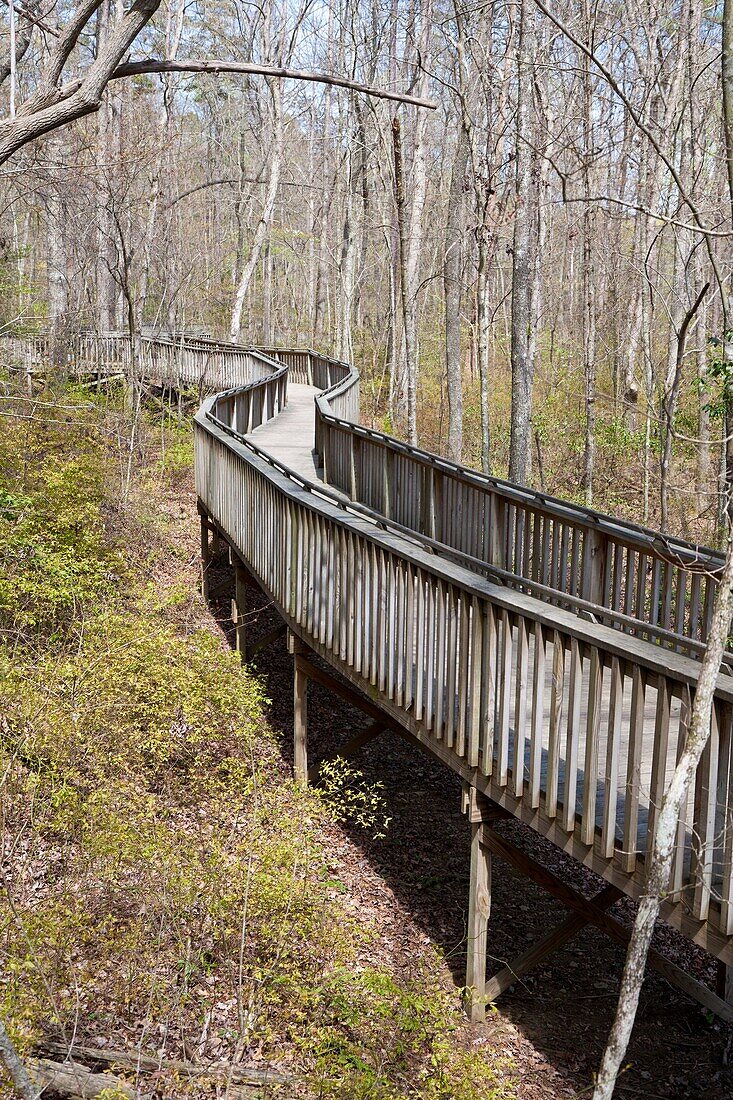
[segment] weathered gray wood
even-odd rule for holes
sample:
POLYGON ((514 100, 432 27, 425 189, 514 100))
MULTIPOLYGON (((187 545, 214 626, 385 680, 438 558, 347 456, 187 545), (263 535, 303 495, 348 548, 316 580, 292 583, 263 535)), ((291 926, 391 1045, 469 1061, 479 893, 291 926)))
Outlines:
POLYGON ((484 1021, 486 1012, 486 999, 485 995, 488 927, 491 905, 491 856, 488 849, 481 843, 482 823, 471 823, 471 846, 469 900, 467 931, 467 954, 466 975, 467 1005, 470 1019, 475 1022, 484 1021))
POLYGON ((106 1092, 114 1093, 115 1096, 127 1097, 131 1100, 136 1096, 136 1090, 128 1085, 119 1077, 109 1073, 94 1073, 78 1062, 67 1061, 62 1063, 43 1058, 30 1065, 29 1072, 35 1084, 46 1095, 79 1098, 83 1100, 93 1100, 106 1092))
MULTIPOLYGON (((469 554, 501 541, 510 567, 525 572, 527 591, 493 585, 442 546, 430 543, 331 492, 299 470, 279 472, 278 463, 288 466, 278 439, 293 443, 278 417, 264 428, 272 433, 273 453, 259 447, 257 430, 243 443, 206 418, 206 406, 197 419, 197 476, 202 502, 246 559, 267 592, 312 647, 361 688, 402 727, 462 777, 470 777, 510 811, 636 897, 643 886, 644 855, 657 801, 670 773, 678 739, 663 731, 671 716, 663 694, 676 701, 695 689, 698 663, 686 656, 679 629, 692 631, 691 620, 682 615, 686 582, 646 536, 627 544, 625 527, 599 527, 598 552, 573 506, 529 495, 521 499, 434 459, 398 449, 392 451, 390 509, 402 525, 419 529, 432 506, 436 533, 469 554), (616 609, 658 620, 657 646, 636 635, 633 619, 613 620, 633 634, 575 616, 571 592, 587 592, 592 580, 596 596, 616 609), (484 493, 488 493, 490 519, 505 517, 487 532, 484 493), (548 581, 557 587, 536 599, 534 585, 548 581), (287 547, 288 576, 283 578, 280 547, 287 547)), ((680 820, 679 892, 665 908, 665 917, 733 961, 728 927, 716 893, 726 881, 725 846, 716 823, 731 802, 722 776, 725 736, 721 735, 715 771, 707 781, 707 810, 698 797, 698 819, 707 813, 708 834, 699 861, 707 870, 708 903, 697 922, 683 908, 692 884, 689 868, 690 829, 680 820)), ((330 398, 316 398, 316 434, 330 439, 329 470, 353 490, 351 436, 361 439, 363 480, 358 492, 383 507, 385 454, 392 446, 377 434, 339 421, 330 398)), ((721 717, 733 700, 733 683, 721 675, 716 703, 721 717)), ((344 372, 343 408, 355 390, 344 372)), ((312 393, 304 393, 313 431, 312 393)))
POLYGON ((297 782, 306 785, 308 780, 308 756, 307 733, 308 711, 308 675, 300 656, 304 651, 303 644, 296 635, 292 635, 292 651, 294 660, 293 691, 294 713, 294 775, 297 782))

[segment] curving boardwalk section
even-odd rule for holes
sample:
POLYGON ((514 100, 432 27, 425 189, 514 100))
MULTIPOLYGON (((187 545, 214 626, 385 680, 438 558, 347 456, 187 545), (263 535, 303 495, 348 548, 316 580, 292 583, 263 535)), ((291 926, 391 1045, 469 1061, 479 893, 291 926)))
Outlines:
MULTIPOLYGON (((289 628, 295 663, 295 764, 300 779, 307 776, 307 681, 316 679, 360 704, 374 722, 362 741, 387 728, 421 745, 462 778, 472 837, 467 979, 474 1018, 520 975, 590 922, 623 942, 627 932, 607 911, 623 893, 636 899, 643 889, 645 854, 654 820, 686 735, 721 555, 470 470, 359 425, 359 379, 354 369, 310 351, 238 349, 208 341, 131 343, 120 336, 97 342, 84 336, 72 356, 78 370, 135 372, 161 386, 232 387, 205 399, 195 419, 196 484, 202 521, 204 584, 214 541, 226 541, 235 564, 238 606, 245 579, 265 590, 289 628), (492 852, 510 861, 565 902, 573 914, 524 955, 486 983, 486 945, 492 852), (582 898, 511 845, 491 825, 503 815, 516 817, 601 875, 607 885, 593 900, 582 898)), ((658 955, 651 960, 659 970, 721 1016, 733 1018, 733 681, 726 664, 719 677, 710 741, 679 822, 677 847, 664 918, 722 962, 718 997, 658 955)))
MULTIPOLYGON (((206 400, 196 419, 196 477, 204 524, 225 538, 248 571, 272 599, 296 640, 296 767, 306 775, 304 680, 316 674, 304 653, 315 653, 370 700, 371 712, 425 747, 465 780, 476 850, 469 938, 469 983, 483 992, 482 953, 488 904, 488 850, 501 851, 489 820, 503 811, 519 818, 600 874, 610 885, 598 909, 624 893, 637 898, 642 888, 648 836, 687 729, 720 559, 719 555, 468 470, 358 426, 358 375, 347 367, 309 352, 269 350, 274 359, 269 378, 206 400), (292 390, 292 407, 287 407, 283 379, 292 390)), ((732 753, 733 679, 721 671, 711 741, 679 825, 678 846, 664 917, 727 964, 733 963, 733 780, 732 753)))

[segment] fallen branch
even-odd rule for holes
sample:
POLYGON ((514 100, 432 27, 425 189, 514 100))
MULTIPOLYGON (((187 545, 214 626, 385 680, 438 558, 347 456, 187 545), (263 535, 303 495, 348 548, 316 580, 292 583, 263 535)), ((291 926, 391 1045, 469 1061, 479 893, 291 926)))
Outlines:
MULTIPOLYGON (((38 1053, 67 1057, 72 1054, 76 1061, 65 1065, 76 1065, 81 1062, 95 1070, 113 1067, 132 1073, 146 1075, 169 1071, 192 1078, 209 1077, 223 1079, 235 1085, 244 1086, 249 1089, 272 1085, 293 1084, 293 1077, 265 1068, 235 1066, 225 1063, 216 1063, 208 1065, 173 1059, 162 1059, 132 1051, 114 1050, 79 1046, 75 1045, 70 1049, 68 1044, 48 1041, 37 1045, 38 1053)), ((242 1092, 241 1096, 252 1094, 242 1092)), ((230 1089, 229 1096, 234 1096, 230 1089)))
POLYGON ((29 1066, 29 1072, 35 1084, 45 1094, 55 1096, 79 1098, 83 1100, 92 1100, 107 1090, 114 1091, 116 1095, 128 1097, 132 1100, 136 1097, 135 1091, 119 1078, 109 1073, 95 1073, 75 1062, 58 1063, 41 1058, 38 1062, 29 1066))

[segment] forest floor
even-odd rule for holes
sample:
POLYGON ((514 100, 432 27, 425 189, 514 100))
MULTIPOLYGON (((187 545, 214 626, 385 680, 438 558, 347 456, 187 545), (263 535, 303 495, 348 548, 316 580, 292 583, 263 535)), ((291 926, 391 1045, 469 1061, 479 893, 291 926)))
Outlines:
MULTIPOLYGON (((346 908, 378 928, 374 960, 408 973, 429 943, 438 947, 443 956, 443 981, 459 990, 465 971, 465 924, 468 892, 469 826, 460 811, 460 781, 441 764, 386 733, 360 751, 354 761, 369 782, 382 786, 391 819, 384 839, 373 839, 359 828, 333 825, 330 850, 331 868, 346 908)), ((541 1100, 588 1095, 614 1013, 624 955, 623 948, 590 927, 504 995, 482 1025, 463 1024, 459 1044, 506 1058, 519 1100, 541 1100)), ((727 1064, 732 1030, 652 972, 645 981, 636 1027, 617 1095, 655 1100, 712 1100, 733 1095, 733 1068, 727 1064)), ((489 939, 490 969, 496 971, 568 914, 561 904, 499 860, 495 858, 489 939)), ((337 749, 367 722, 363 715, 312 684, 309 697, 309 752, 311 762, 337 749)), ((289 763, 292 757, 292 662, 283 639, 267 647, 252 664, 265 679, 272 727, 282 735, 282 754, 289 763)), ((590 896, 603 884, 594 874, 515 821, 498 826, 561 877, 590 896)), ((715 960, 665 925, 656 932, 655 946, 678 964, 712 985, 715 973, 715 960)), ((193 492, 180 491, 176 500, 164 503, 178 539, 191 545, 190 584, 196 584, 198 526, 193 492)), ((278 622, 265 597, 254 595, 249 609, 252 642, 278 622)), ((226 587, 209 625, 226 636, 231 631, 226 587)), ((634 914, 631 902, 621 900, 613 913, 628 922, 634 914)), ((226 580, 225 566, 215 580, 226 580)))

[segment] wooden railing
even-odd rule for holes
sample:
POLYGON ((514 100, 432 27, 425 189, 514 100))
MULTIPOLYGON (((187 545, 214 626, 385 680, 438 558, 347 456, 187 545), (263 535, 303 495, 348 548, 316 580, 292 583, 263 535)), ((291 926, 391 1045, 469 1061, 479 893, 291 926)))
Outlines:
MULTIPOLYGON (((392 524, 377 525, 366 511, 296 477, 223 424, 219 397, 203 405, 195 424, 197 485, 202 505, 250 567, 292 628, 462 776, 634 897, 642 889, 644 854, 667 782, 686 737, 699 665, 688 657, 582 619, 564 608, 500 586, 448 558, 399 535, 392 524)), ((729 962, 733 962, 733 771, 732 764, 733 682, 721 675, 716 696, 712 737, 679 824, 674 868, 665 910, 667 918, 729 962)), ((344 401, 355 383, 344 374, 334 393, 344 401)), ((324 466, 334 480, 335 455, 325 444, 324 466)))
POLYGON ((470 469, 358 424, 358 373, 344 363, 325 359, 313 352, 271 348, 267 353, 291 366, 291 378, 327 391, 316 399, 315 442, 326 482, 399 527, 423 536, 425 546, 455 550, 462 563, 497 581, 663 646, 698 658, 707 638, 717 578, 724 559, 720 553, 470 469))
MULTIPOLYGON (((202 392, 243 385, 259 377, 266 377, 273 369, 264 356, 252 350, 200 338, 174 340, 116 334, 81 333, 69 335, 60 342, 64 368, 70 376, 82 377, 88 374, 120 375, 175 389, 192 388, 202 392)), ((37 370, 45 370, 53 353, 53 341, 47 333, 32 336, 6 337, 2 342, 10 357, 14 358, 29 377, 37 370)))

